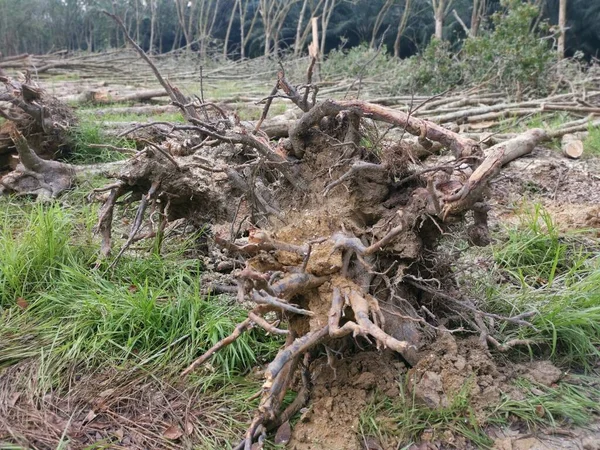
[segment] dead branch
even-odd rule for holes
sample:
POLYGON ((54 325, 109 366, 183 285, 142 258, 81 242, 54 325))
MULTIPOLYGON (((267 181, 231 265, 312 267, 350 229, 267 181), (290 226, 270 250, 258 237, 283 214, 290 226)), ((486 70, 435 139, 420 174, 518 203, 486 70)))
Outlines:
POLYGON ((478 143, 457 134, 432 122, 414 117, 407 113, 378 105, 357 100, 349 101, 339 101, 327 100, 318 104, 308 112, 304 114, 290 132, 290 140, 296 156, 302 158, 304 151, 304 142, 303 138, 308 132, 310 128, 316 125, 326 116, 335 116, 345 110, 351 111, 361 117, 365 117, 402 127, 409 133, 435 142, 439 142, 446 147, 451 149, 457 159, 480 154, 481 150, 478 143))
POLYGON ((246 331, 252 327, 254 322, 249 318, 237 325, 232 333, 228 336, 221 340, 208 350, 201 356, 192 362, 192 364, 181 373, 181 377, 185 377, 195 370, 195 368, 201 365, 209 359, 216 352, 234 342, 246 331))

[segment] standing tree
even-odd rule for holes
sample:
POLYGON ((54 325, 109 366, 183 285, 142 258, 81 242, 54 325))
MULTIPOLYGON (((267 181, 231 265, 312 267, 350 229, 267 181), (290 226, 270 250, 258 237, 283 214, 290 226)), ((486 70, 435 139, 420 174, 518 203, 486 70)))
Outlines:
POLYGON ((440 40, 443 40, 443 26, 444 20, 447 15, 448 14, 453 3, 453 0, 430 0, 433 9, 435 21, 435 37, 440 40))
POLYGON ((398 24, 395 41, 394 42, 394 56, 399 59, 400 56, 400 40, 406 29, 411 8, 411 0, 405 0, 404 8, 398 24))
POLYGON ((558 53, 558 57, 562 59, 565 55, 565 48, 566 28, 567 6, 567 0, 560 0, 559 7, 559 13, 558 20, 559 32, 557 48, 558 53))

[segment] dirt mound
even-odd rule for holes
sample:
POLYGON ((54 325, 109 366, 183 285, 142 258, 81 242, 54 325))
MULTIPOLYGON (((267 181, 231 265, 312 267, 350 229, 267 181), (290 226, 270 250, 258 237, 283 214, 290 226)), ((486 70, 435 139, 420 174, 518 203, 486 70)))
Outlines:
POLYGON ((448 407, 457 396, 463 393, 471 398, 471 405, 476 412, 480 412, 497 402, 510 374, 506 374, 505 369, 500 369, 487 349, 482 347, 478 339, 470 339, 457 342, 451 334, 447 333, 443 335, 424 352, 424 357, 409 371, 409 389, 419 401, 432 408, 448 407))
POLYGON ((491 183, 491 194, 498 221, 509 222, 514 218, 514 207, 524 199, 541 202, 552 216, 561 231, 581 229, 600 229, 600 163, 598 159, 589 159, 573 160, 567 159, 554 151, 538 147, 529 157, 517 160, 506 166, 501 177, 491 183))
POLYGON ((365 352, 341 359, 337 358, 332 350, 328 350, 331 356, 319 360, 314 375, 314 384, 309 407, 294 428, 288 448, 296 450, 360 450, 364 448, 359 439, 359 419, 361 413, 376 392, 392 397, 398 396, 400 392, 398 386, 406 372, 406 367, 393 352, 378 353, 374 352, 365 352))

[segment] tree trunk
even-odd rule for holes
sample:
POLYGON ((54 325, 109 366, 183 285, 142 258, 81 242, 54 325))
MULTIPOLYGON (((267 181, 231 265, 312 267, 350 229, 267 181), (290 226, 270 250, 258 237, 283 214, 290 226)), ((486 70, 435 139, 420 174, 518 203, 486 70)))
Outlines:
POLYGON ((478 35, 478 34, 482 19, 484 19, 487 8, 487 0, 473 0, 473 7, 471 19, 470 35, 474 37, 478 35))
POLYGON ((270 43, 271 39, 270 34, 270 30, 266 27, 265 26, 264 37, 264 56, 266 56, 266 57, 270 56, 270 50, 271 48, 270 43))
POLYGON ((409 13, 410 15, 411 4, 411 0, 406 0, 403 12, 400 21, 399 21, 395 40, 394 45, 394 56, 398 59, 400 56, 400 45, 401 37, 406 29, 409 13))
POLYGON ((306 9, 309 0, 304 0, 299 17, 297 26, 296 31, 296 35, 294 43, 294 56, 297 57, 299 56, 302 50, 301 41, 302 28, 303 20, 306 9))
POLYGON ((443 19, 444 19, 442 15, 436 14, 435 19, 435 37, 439 40, 443 40, 443 19))
POLYGON ((325 0, 325 4, 323 8, 322 20, 321 21, 321 43, 320 54, 324 56, 325 52, 326 38, 328 25, 336 5, 336 0, 325 0))
POLYGON ((136 42, 140 43, 140 23, 139 4, 139 0, 135 0, 135 11, 136 31, 136 42))
POLYGON ((561 60, 565 55, 565 45, 566 31, 567 9, 567 0, 560 0, 559 7, 559 18, 558 20, 559 32, 557 48, 558 56, 561 60))
POLYGON ((228 55, 228 44, 232 27, 236 14, 237 9, 235 3, 232 8, 225 37, 224 39, 223 54, 224 59, 227 59, 228 55))
POLYGON ((433 9, 435 22, 435 37, 439 40, 443 40, 443 30, 444 18, 449 12, 453 2, 453 0, 431 0, 431 4, 433 9))
POLYGON ((372 34, 369 46, 371 49, 375 49, 377 37, 378 34, 385 17, 393 4, 395 0, 386 0, 382 7, 377 15, 372 31, 372 34))
POLYGON ((151 16, 150 38, 149 45, 149 53, 154 53, 155 30, 156 26, 156 17, 157 3, 156 5, 157 0, 150 0, 151 16))

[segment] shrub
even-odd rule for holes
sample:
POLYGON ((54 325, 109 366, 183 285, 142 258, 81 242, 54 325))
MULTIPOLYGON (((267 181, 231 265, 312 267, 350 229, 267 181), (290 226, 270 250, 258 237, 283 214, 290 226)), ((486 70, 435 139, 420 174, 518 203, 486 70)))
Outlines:
MULTIPOLYGON (((504 9, 492 16, 493 28, 484 30, 480 36, 466 38, 461 49, 456 49, 448 42, 433 38, 422 53, 401 61, 395 70, 393 78, 388 75, 391 71, 388 65, 392 62, 379 55, 368 67, 368 73, 376 73, 386 69, 386 78, 391 80, 391 95, 403 92, 416 92, 426 94, 436 94, 461 85, 473 85, 485 82, 491 87, 514 93, 520 93, 527 90, 547 91, 556 54, 552 49, 547 34, 548 28, 546 23, 535 25, 539 10, 537 6, 517 0, 503 0, 504 9)), ((352 58, 348 58, 347 64, 350 68, 357 65, 352 58)))
POLYGON ((378 76, 379 75, 388 74, 398 70, 398 64, 394 59, 390 57, 385 48, 378 50, 370 48, 365 42, 348 50, 340 49, 335 49, 330 52, 327 58, 323 63, 321 68, 322 74, 325 78, 333 78, 340 75, 350 78, 378 76))
POLYGON ((437 94, 461 84, 463 80, 463 63, 456 56, 452 50, 449 42, 433 38, 429 44, 421 54, 410 57, 402 62, 402 72, 404 76, 400 77, 395 80, 395 88, 396 92, 416 92, 430 94, 437 94))
POLYGON ((521 91, 527 88, 542 91, 547 90, 547 84, 550 65, 554 62, 555 54, 552 49, 547 34, 548 29, 547 24, 533 25, 539 15, 539 8, 532 4, 524 3, 519 0, 502 0, 504 10, 493 15, 492 20, 494 27, 492 31, 485 32, 480 36, 467 38, 464 43, 462 58, 468 67, 467 72, 471 81, 475 82, 489 80, 492 85, 511 91, 521 91))

